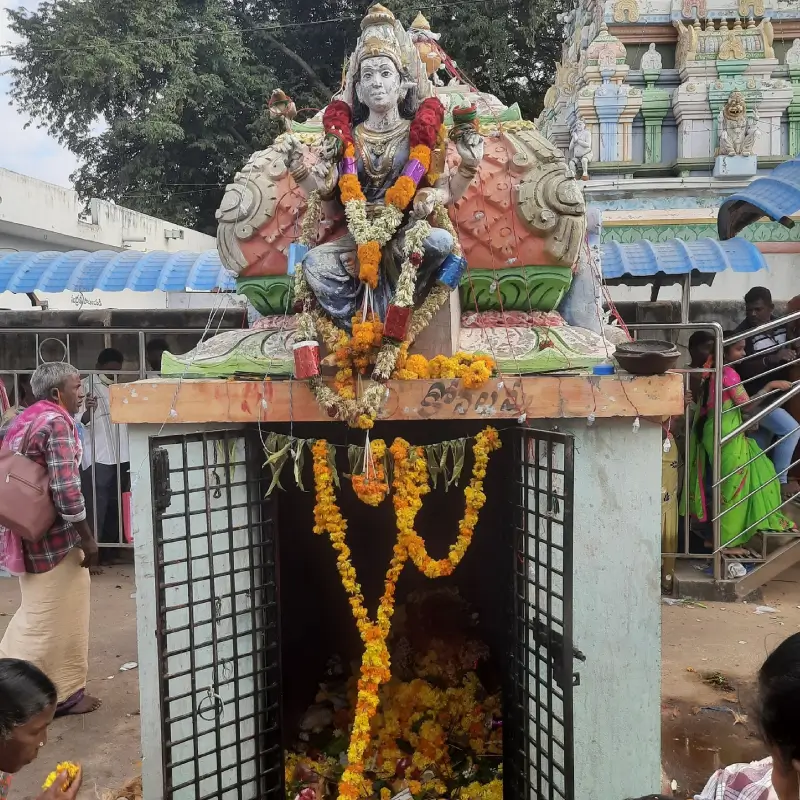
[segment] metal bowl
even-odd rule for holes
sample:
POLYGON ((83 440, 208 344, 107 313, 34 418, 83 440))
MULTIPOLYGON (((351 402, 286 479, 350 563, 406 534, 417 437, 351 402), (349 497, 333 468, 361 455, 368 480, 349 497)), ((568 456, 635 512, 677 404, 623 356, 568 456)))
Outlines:
POLYGON ((631 374, 646 376, 662 374, 675 366, 680 356, 680 351, 672 343, 658 340, 639 340, 618 345, 614 354, 614 358, 625 371, 631 374))
POLYGON ((643 355, 652 353, 669 354, 679 354, 680 352, 676 346, 672 343, 667 341, 652 339, 641 339, 633 341, 619 344, 616 348, 616 353, 621 353, 635 355, 643 355))

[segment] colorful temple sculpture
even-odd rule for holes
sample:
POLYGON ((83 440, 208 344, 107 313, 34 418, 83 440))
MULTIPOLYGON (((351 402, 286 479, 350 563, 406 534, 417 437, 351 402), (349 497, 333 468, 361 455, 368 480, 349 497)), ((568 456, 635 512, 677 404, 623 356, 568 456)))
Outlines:
MULTIPOLYGON (((715 236, 715 215, 723 198, 800 151, 800 5, 769 0, 578 0, 570 11, 560 17, 564 25, 563 58, 536 125, 569 158, 583 141, 592 146, 587 159, 591 179, 585 186, 586 203, 601 216, 600 251, 604 272, 608 243, 663 242, 676 238, 688 243, 715 236)), ((784 256, 800 254, 800 227, 793 230, 759 223, 744 233, 765 255, 765 265, 772 267, 784 256)))
POLYGON ((365 391, 372 418, 382 395, 381 384, 391 377, 428 377, 414 353, 432 359, 488 355, 499 371, 516 374, 589 367, 609 357, 602 329, 597 261, 587 244, 587 218, 580 176, 588 172, 591 141, 579 135, 570 155, 576 169, 519 111, 471 85, 444 52, 421 14, 407 32, 388 9, 376 4, 363 22, 361 38, 351 59, 343 92, 312 119, 299 120, 290 98, 278 90, 271 96, 270 115, 282 119, 284 130, 269 147, 254 154, 227 189, 218 214, 218 248, 223 265, 236 276, 237 291, 253 305, 252 326, 248 331, 223 333, 186 355, 165 357, 164 374, 218 376, 245 373, 308 377, 321 403, 335 418, 358 418, 352 400, 354 379, 373 377, 365 391), (337 375, 335 394, 323 389, 319 372, 337 375))

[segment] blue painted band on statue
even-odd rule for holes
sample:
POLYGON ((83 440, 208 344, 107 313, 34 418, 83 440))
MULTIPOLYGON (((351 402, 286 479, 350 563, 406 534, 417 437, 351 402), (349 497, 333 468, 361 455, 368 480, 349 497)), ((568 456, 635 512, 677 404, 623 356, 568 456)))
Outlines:
POLYGON ((288 253, 287 270, 287 275, 294 275, 296 271, 296 266, 301 263, 303 259, 309 250, 308 246, 303 245, 295 242, 289 245, 288 253))
POLYGON ((446 257, 441 266, 437 279, 439 283, 446 286, 454 291, 458 287, 467 265, 467 260, 452 253, 446 257))

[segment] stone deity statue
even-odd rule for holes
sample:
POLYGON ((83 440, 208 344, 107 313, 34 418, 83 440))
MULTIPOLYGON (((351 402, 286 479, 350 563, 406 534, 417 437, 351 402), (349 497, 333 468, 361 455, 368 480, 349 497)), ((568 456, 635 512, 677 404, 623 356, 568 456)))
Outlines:
POLYGON ((573 129, 570 143, 568 160, 574 176, 580 168, 582 180, 589 180, 588 166, 592 158, 592 139, 591 134, 583 120, 579 118, 575 123, 573 129))
POLYGON ((741 92, 733 91, 726 104, 720 111, 718 119, 719 142, 718 155, 723 156, 751 156, 757 138, 760 132, 758 128, 759 116, 755 109, 752 117, 748 117, 745 99, 741 92))
POLYGON ((662 56, 656 49, 655 43, 650 43, 649 48, 642 56, 640 64, 640 69, 643 71, 660 71, 662 68, 662 56))
MULTIPOLYGON (((361 26, 362 33, 351 59, 342 98, 352 111, 352 137, 355 148, 355 170, 367 204, 367 219, 374 220, 383 212, 386 193, 407 171, 411 162, 409 134, 421 102, 433 95, 433 87, 411 39, 388 9, 379 4, 371 7, 361 26)), ((429 218, 438 202, 447 207, 460 200, 476 174, 484 152, 484 141, 473 126, 452 137, 461 163, 453 173, 443 164, 441 174, 433 186, 418 188, 400 226, 382 249, 377 285, 370 291, 368 307, 383 320, 396 286, 403 257, 405 235, 416 220, 429 218)), ((365 284, 359 277, 357 246, 351 231, 339 239, 313 247, 302 260, 303 274, 319 305, 338 327, 350 332, 352 317, 365 307, 365 284)), ((329 219, 343 218, 344 210, 337 188, 343 159, 339 140, 328 136, 317 150, 316 164, 310 169, 304 164, 301 143, 293 136, 286 136, 280 144, 290 172, 307 196, 316 191, 323 200, 323 213, 329 219)), ((421 301, 433 286, 438 271, 453 249, 453 236, 442 227, 433 227, 423 243, 424 254, 416 272, 415 304, 421 301)))
POLYGON ((786 65, 792 67, 800 67, 800 38, 795 38, 792 45, 786 53, 785 62, 786 65))

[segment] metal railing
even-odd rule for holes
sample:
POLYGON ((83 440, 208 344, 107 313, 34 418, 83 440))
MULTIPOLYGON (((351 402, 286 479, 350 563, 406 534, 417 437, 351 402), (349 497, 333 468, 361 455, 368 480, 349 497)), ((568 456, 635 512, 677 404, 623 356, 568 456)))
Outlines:
MULTIPOLYGON (((732 386, 723 387, 724 350, 731 345, 755 336, 767 335, 779 329, 787 328, 786 341, 777 343, 726 364, 735 369, 743 363, 777 352, 800 341, 800 336, 793 338, 789 335, 792 323, 800 322, 800 311, 725 338, 720 323, 642 323, 627 326, 632 331, 685 331, 707 330, 714 336, 714 366, 710 368, 687 368, 674 370, 685 375, 687 390, 691 374, 704 373, 713 389, 714 401, 712 406, 714 435, 711 457, 710 510, 707 521, 711 525, 712 541, 711 552, 693 553, 690 547, 692 513, 689 504, 690 468, 689 445, 691 440, 692 415, 684 414, 685 449, 683 463, 682 515, 684 522, 684 540, 682 552, 662 552, 663 558, 680 559, 706 559, 712 561, 714 579, 718 581, 725 578, 723 567, 722 522, 725 516, 735 510, 764 487, 756 487, 723 509, 722 490, 724 482, 765 454, 769 455, 782 443, 794 437, 800 428, 800 423, 728 474, 722 474, 722 448, 738 436, 747 434, 756 425, 800 393, 800 381, 794 382, 789 390, 761 390, 739 405, 723 410, 723 391, 747 386, 776 376, 800 362, 800 358, 769 368, 732 386), (722 435, 723 416, 737 409, 746 412, 741 424, 722 435), (751 415, 745 409, 759 406, 751 415)), ((736 546, 736 542, 751 533, 773 514, 786 508, 800 497, 798 492, 791 496, 781 498, 780 505, 749 525, 726 545, 736 546)), ((765 562, 769 555, 768 539, 770 535, 781 532, 761 531, 761 551, 758 555, 736 559, 749 564, 765 562)), ((789 474, 800 462, 798 458, 769 480, 780 481, 781 474, 789 474)))
MULTIPOLYGON (((33 401, 29 386, 30 377, 41 362, 59 360, 70 363, 80 370, 87 394, 100 395, 104 384, 139 380, 160 374, 149 369, 146 358, 148 340, 176 336, 189 337, 198 343, 210 332, 207 328, 181 328, 144 330, 139 328, 54 328, 3 328, 0 332, 0 379, 5 382, 12 407, 24 408, 33 401), (74 361, 94 364, 99 353, 104 349, 117 346, 129 362, 136 364, 133 368, 113 371, 95 368, 85 369, 74 361), (135 348, 120 346, 120 338, 136 336, 135 348), (103 337, 96 343, 92 343, 95 337, 103 337)), ((128 453, 127 427, 111 423, 107 404, 98 400, 98 409, 92 413, 82 432, 84 454, 81 466, 81 479, 89 521, 101 548, 131 548, 125 505, 131 481, 128 453)), ((82 422, 83 415, 79 413, 77 421, 82 422)))

